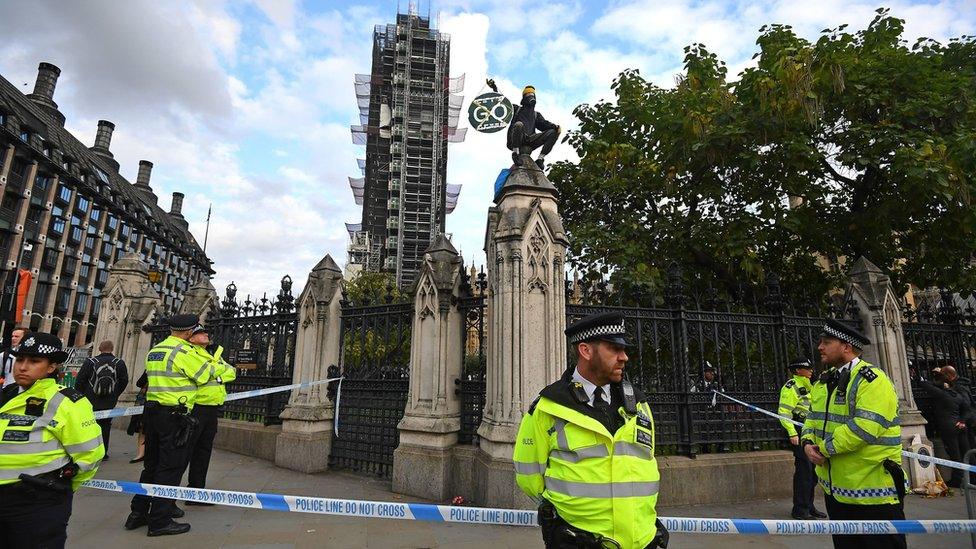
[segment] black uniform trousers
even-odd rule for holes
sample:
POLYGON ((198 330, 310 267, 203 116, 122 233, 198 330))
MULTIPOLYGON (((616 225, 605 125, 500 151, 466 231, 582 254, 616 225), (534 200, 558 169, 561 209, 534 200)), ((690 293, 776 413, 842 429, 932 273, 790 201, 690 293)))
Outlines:
POLYGON ((65 547, 68 522, 72 508, 73 493, 50 490, 26 485, 22 482, 0 486, 0 549, 60 549, 65 547))
MULTIPOLYGON (((903 504, 861 505, 856 505, 839 502, 830 495, 825 493, 826 510, 830 520, 905 520, 903 504)), ((906 535, 900 534, 890 535, 833 535, 832 537, 835 549, 907 549, 906 535)))
MULTIPOLYGON (((957 429, 954 427, 939 430, 946 453, 951 461, 962 462, 965 455, 970 449, 967 431, 957 429)), ((953 468, 951 474, 948 486, 958 488, 962 486, 964 471, 953 468)))
POLYGON ((815 472, 815 466, 807 458, 801 445, 791 445, 794 456, 793 497, 792 513, 801 515, 810 513, 815 509, 814 502, 814 494, 817 484, 817 478, 815 472))
POLYGON ((222 406, 204 405, 196 404, 190 414, 197 419, 199 423, 190 442, 191 449, 188 456, 188 486, 195 488, 205 488, 207 475, 213 447, 213 442, 217 432, 219 418, 222 412, 222 406))
POLYGON ((541 147, 540 153, 544 155, 550 153, 558 139, 558 134, 556 130, 552 129, 530 135, 526 135, 522 129, 521 123, 516 123, 511 126, 509 140, 512 145, 511 148, 516 149, 521 154, 529 154, 537 148, 541 147))
POLYGON ((105 451, 105 456, 108 457, 109 444, 109 440, 111 431, 112 419, 114 418, 104 418, 106 419, 97 420, 97 423, 101 429, 102 439, 105 451))
MULTIPOLYGON (((189 443, 180 448, 176 447, 176 440, 180 427, 180 420, 173 411, 173 407, 160 406, 148 401, 143 416, 145 439, 145 451, 144 468, 140 477, 140 482, 172 486, 180 486, 183 472, 186 466, 189 443)), ((131 511, 148 515, 149 529, 157 529, 168 525, 172 520, 172 515, 175 509, 175 501, 171 499, 159 498, 136 494, 132 499, 130 506, 131 511)))

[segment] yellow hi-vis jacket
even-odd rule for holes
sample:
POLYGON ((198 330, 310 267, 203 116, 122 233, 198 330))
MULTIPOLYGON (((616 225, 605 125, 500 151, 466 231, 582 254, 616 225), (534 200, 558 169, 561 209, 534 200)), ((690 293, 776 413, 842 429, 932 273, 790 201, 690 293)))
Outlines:
MULTIPOLYGON (((44 378, 36 381, 31 387, 11 398, 0 407, 0 418, 5 414, 40 417, 34 420, 18 419, 0 419, 0 429, 3 434, 0 443, 0 485, 16 483, 20 474, 37 475, 53 472, 74 462, 80 469, 72 481, 72 489, 77 490, 81 483, 93 477, 105 453, 100 428, 96 422, 91 404, 79 391, 58 385, 53 378, 44 378)), ((10 385, 4 392, 3 399, 10 395, 6 391, 17 392, 18 385, 10 385)))
POLYGON ((176 406, 183 403, 190 410, 196 400, 198 388, 210 380, 211 362, 207 353, 201 354, 194 351, 194 345, 183 339, 169 336, 150 350, 146 360, 146 370, 148 382, 146 397, 147 401, 154 401, 167 406, 176 406))
POLYGON ((656 506, 660 476, 654 454, 654 428, 650 407, 642 395, 638 394, 637 415, 628 415, 621 406, 617 411, 626 421, 612 436, 603 424, 582 411, 590 405, 573 400, 570 381, 559 380, 542 391, 541 396, 521 421, 513 456, 517 484, 527 495, 537 501, 543 498, 551 502, 561 518, 576 528, 614 539, 624 549, 646 547, 656 535, 656 506))
POLYGON ((223 348, 218 346, 216 351, 212 356, 204 347, 191 344, 194 353, 202 354, 210 365, 209 380, 198 388, 195 404, 216 406, 224 404, 227 394, 225 384, 236 379, 236 369, 222 359, 223 348))
POLYGON ((829 370, 813 388, 811 395, 811 410, 803 426, 801 438, 816 444, 827 458, 826 464, 815 467, 819 480, 826 493, 831 495, 839 502, 858 505, 899 504, 898 493, 893 477, 882 465, 886 459, 893 460, 900 468, 902 447, 897 395, 891 382, 882 370, 862 360, 843 372, 829 370), (830 385, 822 380, 836 375, 838 382, 830 385))
MULTIPOLYGON (((812 387, 811 381, 803 375, 793 375, 791 379, 787 381, 781 389, 779 400, 778 414, 801 421, 805 420, 810 408, 810 395, 812 387)), ((789 421, 781 418, 780 422, 790 437, 797 436, 797 427, 789 421)))

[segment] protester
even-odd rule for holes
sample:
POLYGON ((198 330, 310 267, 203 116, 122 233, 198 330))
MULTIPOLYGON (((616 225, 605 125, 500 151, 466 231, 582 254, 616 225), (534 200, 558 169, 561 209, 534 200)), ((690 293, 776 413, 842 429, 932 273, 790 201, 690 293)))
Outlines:
MULTIPOLYGON (((99 355, 85 360, 79 371, 75 384, 75 388, 85 395, 92 404, 95 411, 108 410, 116 407, 120 395, 124 392, 128 385, 129 379, 127 367, 124 361, 113 354, 114 346, 112 342, 107 340, 101 342, 98 347, 99 355)), ((104 461, 109 460, 109 443, 113 418, 106 418, 97 420, 102 432, 102 438, 105 449, 104 461)))
MULTIPOLYGON (((143 425, 143 414, 132 415, 126 432, 130 436, 137 435, 137 447, 136 456, 128 462, 130 463, 138 463, 144 461, 145 451, 145 435, 143 425)), ((136 395, 135 404, 138 406, 144 406, 146 401, 147 386, 148 382, 147 375, 144 371, 136 383, 140 390, 136 395)))
MULTIPOLYGON (((945 374, 941 368, 936 368, 931 371, 930 380, 922 378, 917 379, 917 384, 929 395, 931 404, 930 420, 938 435, 942 440, 946 453, 951 461, 963 462, 963 457, 970 447, 967 433, 966 420, 970 413, 966 403, 966 399, 950 385, 946 378, 945 374)), ((963 470, 953 468, 947 486, 955 488, 961 488, 963 479, 963 470)))

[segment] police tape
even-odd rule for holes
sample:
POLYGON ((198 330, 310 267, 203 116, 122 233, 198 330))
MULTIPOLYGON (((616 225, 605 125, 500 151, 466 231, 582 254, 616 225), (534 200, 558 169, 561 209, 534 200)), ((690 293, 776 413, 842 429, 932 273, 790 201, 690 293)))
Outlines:
MULTIPOLYGON (((976 466, 923 454, 916 453, 906 450, 902 450, 902 455, 906 457, 920 461, 924 461, 939 465, 971 472, 976 472, 976 466)), ((802 427, 803 423, 796 421, 789 417, 783 416, 735 398, 713 389, 713 393, 747 407, 755 411, 780 420, 785 420, 797 426, 802 427)))
MULTIPOLYGON (((441 505, 422 503, 407 503, 341 499, 167 486, 124 481, 94 479, 84 482, 81 486, 107 491, 254 509, 355 517, 508 526, 537 526, 537 511, 525 510, 441 505)), ((659 517, 670 533, 769 535, 903 534, 953 534, 976 533, 976 520, 942 520, 840 521, 659 517)))
MULTIPOLYGON (((255 390, 233 393, 227 395, 225 402, 257 397, 290 390, 306 388, 335 381, 340 381, 342 377, 321 380, 255 390)), ((143 406, 133 406, 131 407, 123 407, 95 412, 95 419, 103 419, 135 415, 143 414, 143 406)))
MULTIPOLYGON (((342 377, 340 377, 275 387, 232 393, 225 398, 225 402, 246 399, 291 390, 307 388, 336 381, 339 381, 340 391, 342 377)), ((144 406, 132 406, 130 407, 122 407, 94 412, 95 420, 135 415, 143 414, 144 406)), ((0 413, 0 420, 32 422, 40 418, 38 416, 20 414, 0 413)), ((50 426, 56 426, 56 422, 52 420, 50 426)), ((338 407, 338 395, 335 406, 338 407)))

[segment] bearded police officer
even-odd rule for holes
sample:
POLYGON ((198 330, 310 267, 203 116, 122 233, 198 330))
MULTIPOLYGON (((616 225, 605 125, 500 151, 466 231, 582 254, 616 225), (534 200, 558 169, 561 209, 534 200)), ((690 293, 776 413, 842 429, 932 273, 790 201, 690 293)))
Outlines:
POLYGON ((518 434, 513 457, 517 483, 528 496, 539 503, 539 520, 547 548, 591 548, 618 547, 622 549, 666 547, 668 536, 655 511, 660 478, 654 454, 654 426, 647 398, 622 376, 627 359, 624 319, 620 313, 604 313, 587 317, 566 328, 569 343, 576 348, 577 364, 554 383, 545 388, 523 418, 518 434))
MULTIPOLYGON (((139 482, 175 486, 179 486, 189 456, 189 443, 192 438, 197 420, 190 415, 197 397, 198 387, 206 384, 210 379, 211 365, 204 355, 194 352, 192 344, 188 341, 194 328, 199 324, 199 317, 191 314, 173 315, 169 321, 171 335, 150 350, 146 359, 146 371, 148 382, 143 419, 146 441, 144 468, 139 482)), ((186 533, 190 528, 189 524, 174 522, 184 514, 171 499, 135 495, 131 503, 131 512, 123 526, 129 531, 148 524, 148 536, 156 536, 186 533)))
MULTIPOLYGON (((236 369, 222 359, 223 349, 219 344, 211 355, 207 348, 211 343, 208 331, 201 324, 192 329, 190 340, 191 352, 197 355, 210 366, 209 381, 199 387, 191 414, 200 422, 190 445, 189 459, 188 486, 194 488, 205 488, 214 439, 217 432, 218 422, 227 393, 225 384, 236 379, 236 369)), ((208 502, 186 501, 186 505, 195 505, 210 506, 214 504, 208 502)))
POLYGON ((68 358, 58 337, 44 333, 27 333, 11 351, 15 358, 12 373, 15 383, 0 391, 0 489, 0 547, 13 549, 26 548, 59 548, 65 546, 68 520, 71 514, 73 494, 80 484, 94 475, 104 454, 100 429, 95 420, 92 405, 79 391, 58 385, 55 380, 57 367, 68 358))
MULTIPOLYGON (((814 507, 814 491, 816 484, 814 466, 807 458, 800 444, 796 425, 785 419, 781 419, 781 423, 785 430, 794 454, 793 501, 791 516, 796 520, 822 519, 828 516, 814 507)), ((807 417, 810 405, 811 379, 814 367, 810 359, 804 357, 791 360, 789 367, 792 376, 781 389, 779 400, 778 414, 802 423, 807 417)))
MULTIPOLYGON (((801 437, 806 456, 816 467, 816 473, 825 492, 826 510, 831 520, 904 520, 905 477, 901 465, 901 432, 898 415, 898 397, 890 380, 882 370, 859 358, 861 351, 871 341, 858 331, 834 320, 828 320, 822 331, 818 348, 822 363, 829 367, 812 388, 810 412, 803 426, 801 437)), ((905 535, 833 535, 834 548, 906 548, 905 535)))

